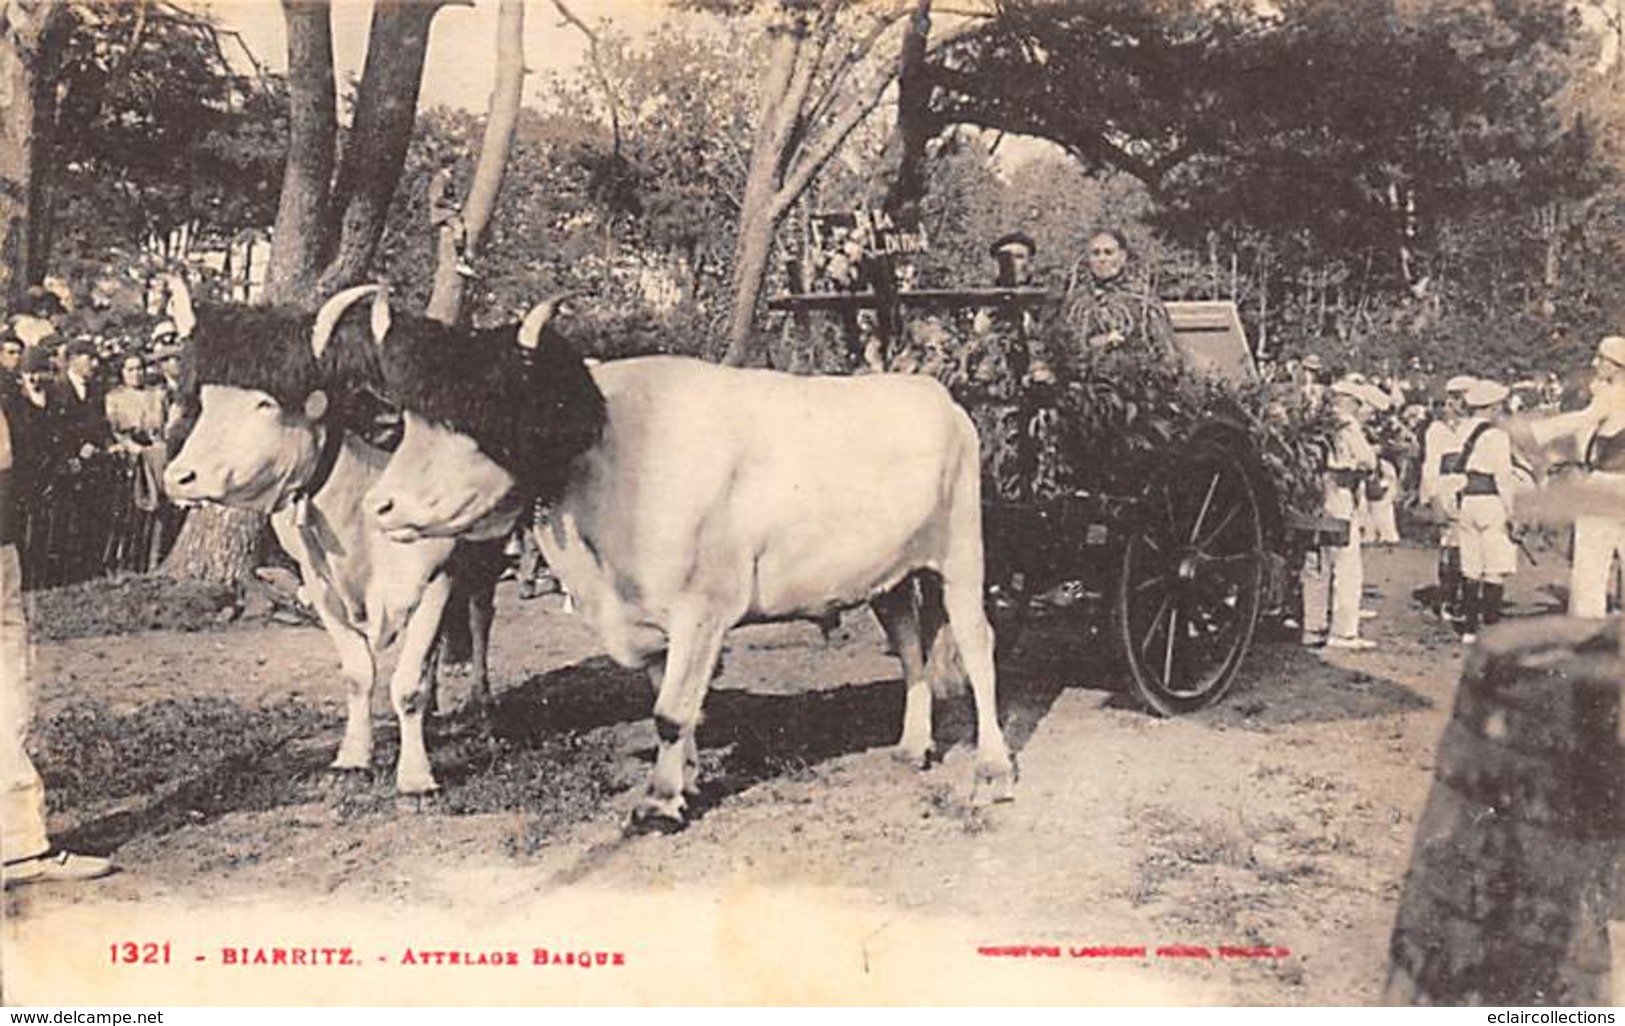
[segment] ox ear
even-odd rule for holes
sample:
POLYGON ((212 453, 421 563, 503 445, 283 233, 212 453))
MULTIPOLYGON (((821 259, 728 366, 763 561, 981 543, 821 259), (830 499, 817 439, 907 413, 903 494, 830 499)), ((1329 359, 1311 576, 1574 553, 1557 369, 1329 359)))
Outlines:
MULTIPOLYGON (((378 284, 370 284, 348 288, 338 293, 325 302, 318 312, 313 326, 311 343, 313 353, 317 358, 321 358, 339 322, 350 307, 365 297, 385 291, 385 286, 378 284)), ((377 313, 374 309, 374 325, 376 331, 377 313)))
POLYGON ((573 294, 569 292, 563 292, 539 303, 529 311, 519 327, 517 339, 519 346, 524 350, 533 352, 539 348, 542 332, 553 316, 561 311, 564 304, 573 294))
POLYGON ((183 339, 190 338, 196 327, 196 316, 188 286, 184 277, 178 274, 168 274, 164 276, 168 291, 166 310, 168 316, 175 324, 178 336, 183 339))
POLYGON ((309 394, 304 403, 303 411, 306 419, 314 422, 323 418, 328 410, 329 406, 329 400, 325 391, 318 389, 309 394))

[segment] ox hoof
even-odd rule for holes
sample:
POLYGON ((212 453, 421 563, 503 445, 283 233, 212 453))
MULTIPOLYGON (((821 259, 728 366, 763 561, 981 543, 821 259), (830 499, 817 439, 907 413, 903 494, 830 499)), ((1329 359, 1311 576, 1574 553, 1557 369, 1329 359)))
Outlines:
POLYGON ((681 799, 663 801, 647 796, 633 809, 626 831, 628 835, 641 835, 655 833, 670 835, 680 831, 687 826, 681 799))
POLYGON ((329 770, 335 773, 355 773, 371 771, 372 755, 370 751, 353 754, 340 750, 329 765, 329 770))
POLYGON ((981 765, 977 767, 971 802, 976 805, 1009 802, 1014 800, 1017 774, 1013 763, 992 765, 981 765))
POLYGON ((322 794, 347 794, 370 787, 373 779, 370 767, 342 766, 336 763, 331 765, 316 780, 317 791, 322 794))
POLYGON ((438 792, 411 794, 398 794, 393 801, 397 812, 409 815, 415 815, 429 811, 437 805, 438 792))
POLYGON ((439 784, 431 777, 425 778, 398 778, 396 785, 397 794, 401 797, 406 798, 428 797, 436 794, 439 790, 439 784))
POLYGON ((940 761, 940 757, 933 746, 928 743, 923 746, 901 743, 892 749, 892 758, 898 762, 923 771, 940 761))

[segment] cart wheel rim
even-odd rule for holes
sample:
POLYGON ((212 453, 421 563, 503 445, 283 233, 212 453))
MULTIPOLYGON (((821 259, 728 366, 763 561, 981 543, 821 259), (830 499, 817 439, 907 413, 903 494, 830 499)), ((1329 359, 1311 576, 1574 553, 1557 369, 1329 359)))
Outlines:
POLYGON ((1137 697, 1154 710, 1167 715, 1198 709, 1221 698, 1233 683, 1255 634, 1265 577, 1262 523, 1257 495, 1240 461, 1229 450, 1208 441, 1190 444, 1142 496, 1141 515, 1125 544, 1117 598, 1118 635, 1137 697))

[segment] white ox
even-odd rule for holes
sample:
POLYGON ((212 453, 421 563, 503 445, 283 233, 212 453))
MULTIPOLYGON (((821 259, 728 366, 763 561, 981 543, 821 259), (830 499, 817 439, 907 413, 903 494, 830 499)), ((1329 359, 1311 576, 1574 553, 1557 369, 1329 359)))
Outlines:
MULTIPOLYGON (((364 287, 336 295, 318 315, 306 349, 302 323, 288 316, 263 315, 260 338, 193 338, 194 359, 212 358, 213 367, 200 367, 199 419, 164 475, 166 492, 181 502, 210 502, 268 513, 279 543, 299 564, 303 582, 338 653, 348 688, 346 727, 333 769, 368 770, 373 754, 370 704, 382 652, 399 641, 398 661, 391 679, 391 697, 401 732, 395 784, 402 794, 432 793, 437 786, 425 748, 422 719, 433 693, 433 645, 453 585, 446 569, 458 543, 451 539, 407 543, 386 537, 364 512, 363 496, 380 476, 391 455, 358 440, 337 415, 340 402, 318 387, 295 406, 270 394, 271 383, 248 388, 247 381, 297 376, 270 361, 316 360, 306 370, 314 376, 341 311, 376 289, 364 287), (278 346, 283 350, 267 358, 262 350, 278 346)), ((472 584, 471 613, 477 696, 483 698, 485 645, 490 621, 489 584, 472 584)), ((183 302, 181 320, 190 321, 190 302, 183 302)))
POLYGON ((970 420, 936 381, 920 376, 804 377, 764 370, 728 368, 681 357, 647 357, 592 365, 586 379, 579 359, 540 339, 547 307, 534 311, 503 352, 470 349, 455 360, 422 348, 411 331, 382 336, 387 387, 406 412, 402 447, 366 500, 388 535, 403 542, 503 532, 537 467, 554 471, 556 484, 536 536, 546 557, 616 662, 648 669, 657 693, 654 716, 661 747, 646 791, 634 813, 634 825, 680 826, 697 776, 695 733, 727 630, 747 622, 827 618, 833 611, 869 602, 901 659, 907 690, 898 755, 923 767, 933 754, 928 660, 949 659, 956 643, 974 694, 978 728, 975 796, 1003 801, 1012 795, 1015 769, 997 718, 993 633, 984 612, 978 439, 970 420), (578 454, 525 451, 552 418, 591 417, 601 391, 601 434, 578 454), (513 402, 494 418, 445 399, 454 392, 470 403, 513 402), (449 425, 493 424, 488 438, 449 425))

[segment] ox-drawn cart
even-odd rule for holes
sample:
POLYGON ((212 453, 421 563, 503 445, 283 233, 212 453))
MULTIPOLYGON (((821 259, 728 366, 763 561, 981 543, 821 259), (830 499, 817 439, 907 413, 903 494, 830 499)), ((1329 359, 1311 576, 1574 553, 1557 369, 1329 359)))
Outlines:
MULTIPOLYGON (((984 531, 991 612, 1007 645, 1031 614, 1057 609, 1081 630, 1106 635, 1124 666, 1134 694, 1146 707, 1165 715, 1189 712, 1217 702, 1229 691, 1252 646, 1262 617, 1286 602, 1290 572, 1308 547, 1346 542, 1348 523, 1295 510, 1260 452, 1251 417, 1238 403, 1231 410, 1210 411, 1168 440, 1133 487, 1106 491, 1073 488, 1040 498, 1011 499, 984 488, 984 531)), ((880 309, 879 323, 902 324, 902 309, 989 309, 1014 322, 1022 310, 1055 302, 1058 296, 1038 288, 898 290, 890 316, 874 293, 805 293, 780 296, 770 306, 802 316, 811 311, 839 312, 850 327, 859 309, 880 309)), ((1258 373, 1234 304, 1222 302, 1168 303, 1183 366, 1193 375, 1215 376, 1243 388, 1257 383, 1258 373)), ((1022 397, 1021 421, 1028 422, 1048 400, 1037 391, 1022 397)), ((1029 431, 1020 433, 1019 445, 1041 445, 1029 431)), ((1025 453, 1018 462, 1033 463, 1037 454, 1025 453)))

